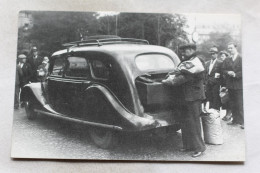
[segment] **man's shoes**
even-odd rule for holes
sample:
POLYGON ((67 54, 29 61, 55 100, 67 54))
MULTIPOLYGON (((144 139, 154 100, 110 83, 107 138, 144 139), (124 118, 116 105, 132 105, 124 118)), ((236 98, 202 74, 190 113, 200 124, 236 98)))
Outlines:
POLYGON ((194 152, 192 155, 193 158, 201 156, 203 152, 194 152))
POLYGON ((236 123, 232 121, 231 121, 226 124, 231 125, 236 125, 238 123, 236 123))
POLYGON ((185 148, 182 148, 178 151, 183 152, 189 151, 189 150, 185 148))
POLYGON ((244 129, 244 125, 240 125, 240 128, 243 129, 244 129))
POLYGON ((221 119, 228 122, 229 122, 233 120, 232 116, 230 116, 226 115, 226 116, 221 119))

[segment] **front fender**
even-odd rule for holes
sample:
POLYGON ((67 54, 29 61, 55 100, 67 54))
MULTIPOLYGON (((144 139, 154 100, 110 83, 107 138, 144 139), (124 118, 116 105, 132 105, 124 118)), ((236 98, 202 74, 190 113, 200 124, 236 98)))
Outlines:
POLYGON ((21 91, 20 98, 21 101, 25 101, 31 99, 38 103, 36 104, 43 107, 53 113, 59 114, 57 112, 53 110, 47 102, 45 97, 44 96, 41 84, 40 82, 37 83, 31 83, 24 86, 21 91))
POLYGON ((115 110, 117 114, 127 121, 133 126, 134 126, 136 130, 141 130, 148 129, 152 127, 159 127, 160 125, 160 123, 153 118, 153 117, 146 114, 145 115, 144 117, 141 117, 134 114, 127 109, 118 99, 114 94, 105 87, 97 84, 93 84, 86 89, 85 92, 92 92, 99 91, 104 97, 110 106, 115 110))

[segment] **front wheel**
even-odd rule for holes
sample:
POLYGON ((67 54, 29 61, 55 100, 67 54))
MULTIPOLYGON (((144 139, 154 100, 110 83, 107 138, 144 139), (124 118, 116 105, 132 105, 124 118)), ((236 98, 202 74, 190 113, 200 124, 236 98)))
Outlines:
POLYGON ((24 106, 25 104, 25 108, 26 114, 28 119, 31 120, 35 119, 37 116, 36 112, 34 111, 34 107, 32 102, 28 100, 29 101, 25 101, 24 106))
POLYGON ((94 127, 89 129, 89 133, 90 137, 92 140, 98 147, 106 149, 115 147, 118 143, 119 138, 118 137, 118 133, 112 130, 109 130, 101 128, 94 128, 94 127))

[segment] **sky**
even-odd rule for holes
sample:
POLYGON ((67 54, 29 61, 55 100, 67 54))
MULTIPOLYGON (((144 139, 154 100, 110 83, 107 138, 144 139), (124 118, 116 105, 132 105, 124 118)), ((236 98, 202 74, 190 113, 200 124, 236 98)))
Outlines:
POLYGON ((219 26, 226 25, 232 25, 241 26, 241 16, 238 14, 202 14, 188 13, 184 13, 185 17, 187 18, 187 22, 188 28, 186 28, 186 31, 189 33, 193 32, 195 25, 212 25, 210 26, 219 25, 219 26))

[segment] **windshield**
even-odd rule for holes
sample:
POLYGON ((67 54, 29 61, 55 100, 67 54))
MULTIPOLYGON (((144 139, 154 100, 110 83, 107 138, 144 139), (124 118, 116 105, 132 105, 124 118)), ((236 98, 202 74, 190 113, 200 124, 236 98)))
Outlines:
POLYGON ((147 72, 156 71, 160 71, 173 70, 175 66, 174 62, 168 56, 160 54, 146 54, 144 55, 140 55, 136 57, 135 62, 139 70, 147 72))

